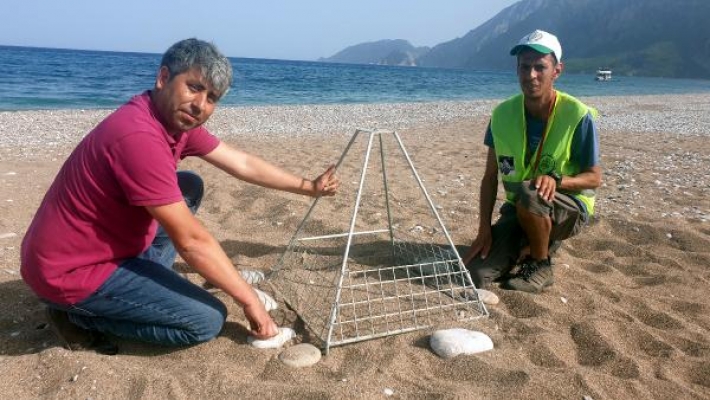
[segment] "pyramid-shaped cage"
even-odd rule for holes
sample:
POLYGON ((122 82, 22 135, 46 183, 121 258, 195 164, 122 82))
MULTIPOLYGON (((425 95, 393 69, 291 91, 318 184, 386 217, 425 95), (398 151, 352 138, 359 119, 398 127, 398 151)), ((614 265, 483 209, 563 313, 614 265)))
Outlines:
POLYGON ((487 315, 487 310, 480 300, 470 277, 397 132, 356 130, 336 166, 341 184, 338 196, 315 199, 280 260, 269 275, 269 282, 275 291, 299 316, 325 351, 334 346, 407 332, 453 321, 471 320, 487 315))

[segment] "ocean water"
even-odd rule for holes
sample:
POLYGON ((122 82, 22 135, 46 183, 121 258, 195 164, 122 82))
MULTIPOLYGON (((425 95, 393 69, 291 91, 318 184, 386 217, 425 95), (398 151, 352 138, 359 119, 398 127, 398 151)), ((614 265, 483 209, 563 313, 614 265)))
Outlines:
MULTIPOLYGON (((456 70, 368 65, 355 65, 314 62, 237 58, 230 58, 236 72, 233 87, 220 104, 229 106, 369 103, 416 102, 504 98, 517 93, 519 89, 514 71, 505 72, 456 70)), ((136 94, 153 86, 161 55, 155 54, 54 49, 0 46, 0 110, 69 109, 115 108, 136 94)), ((661 94, 710 93, 710 81, 615 76, 610 82, 596 82, 593 75, 575 74, 563 74, 557 84, 557 88, 577 96, 605 96, 661 94)))

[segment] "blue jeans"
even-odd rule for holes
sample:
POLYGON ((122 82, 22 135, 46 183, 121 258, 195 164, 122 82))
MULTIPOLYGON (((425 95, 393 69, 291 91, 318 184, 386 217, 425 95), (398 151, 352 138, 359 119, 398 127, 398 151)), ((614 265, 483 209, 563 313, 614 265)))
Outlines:
MULTIPOLYGON (((72 322, 80 327, 124 338, 171 346, 191 345, 211 340, 221 331, 227 316, 227 310, 224 304, 205 290, 184 278, 172 269, 177 254, 174 245, 163 229, 159 227, 151 247, 135 258, 125 260, 98 290, 86 299, 72 306, 53 306, 67 311, 72 322)), ((197 174, 186 171, 178 171, 178 181, 187 205, 194 214, 199 207, 203 194, 203 181, 197 174)))

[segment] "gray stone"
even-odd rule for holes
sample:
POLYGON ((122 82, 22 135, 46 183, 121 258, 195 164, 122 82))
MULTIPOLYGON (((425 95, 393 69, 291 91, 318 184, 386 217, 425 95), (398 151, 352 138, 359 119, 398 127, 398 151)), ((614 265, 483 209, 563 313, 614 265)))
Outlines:
POLYGON ((321 358, 321 352, 319 348, 307 343, 301 343, 288 348, 283 351, 279 354, 279 360, 290 367, 299 368, 308 367, 317 363, 321 358))

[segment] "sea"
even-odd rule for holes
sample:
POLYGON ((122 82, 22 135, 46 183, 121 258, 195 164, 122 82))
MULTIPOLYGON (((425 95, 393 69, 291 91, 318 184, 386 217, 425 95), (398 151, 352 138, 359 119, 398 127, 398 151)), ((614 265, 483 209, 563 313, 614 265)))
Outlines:
MULTIPOLYGON (((246 58, 230 58, 234 68, 234 82, 230 91, 219 103, 224 106, 237 106, 423 102, 459 100, 501 99, 519 92, 519 86, 511 62, 511 71, 487 71, 350 64, 246 58)), ((152 87, 161 58, 160 54, 58 49, 9 46, 0 46, 0 111, 56 109, 112 109, 122 104, 134 95, 152 87)), ((594 79, 594 70, 586 74, 562 74, 555 87, 576 96, 627 96, 654 94, 710 93, 710 80, 698 80, 615 76, 611 81, 599 82, 594 79)))

